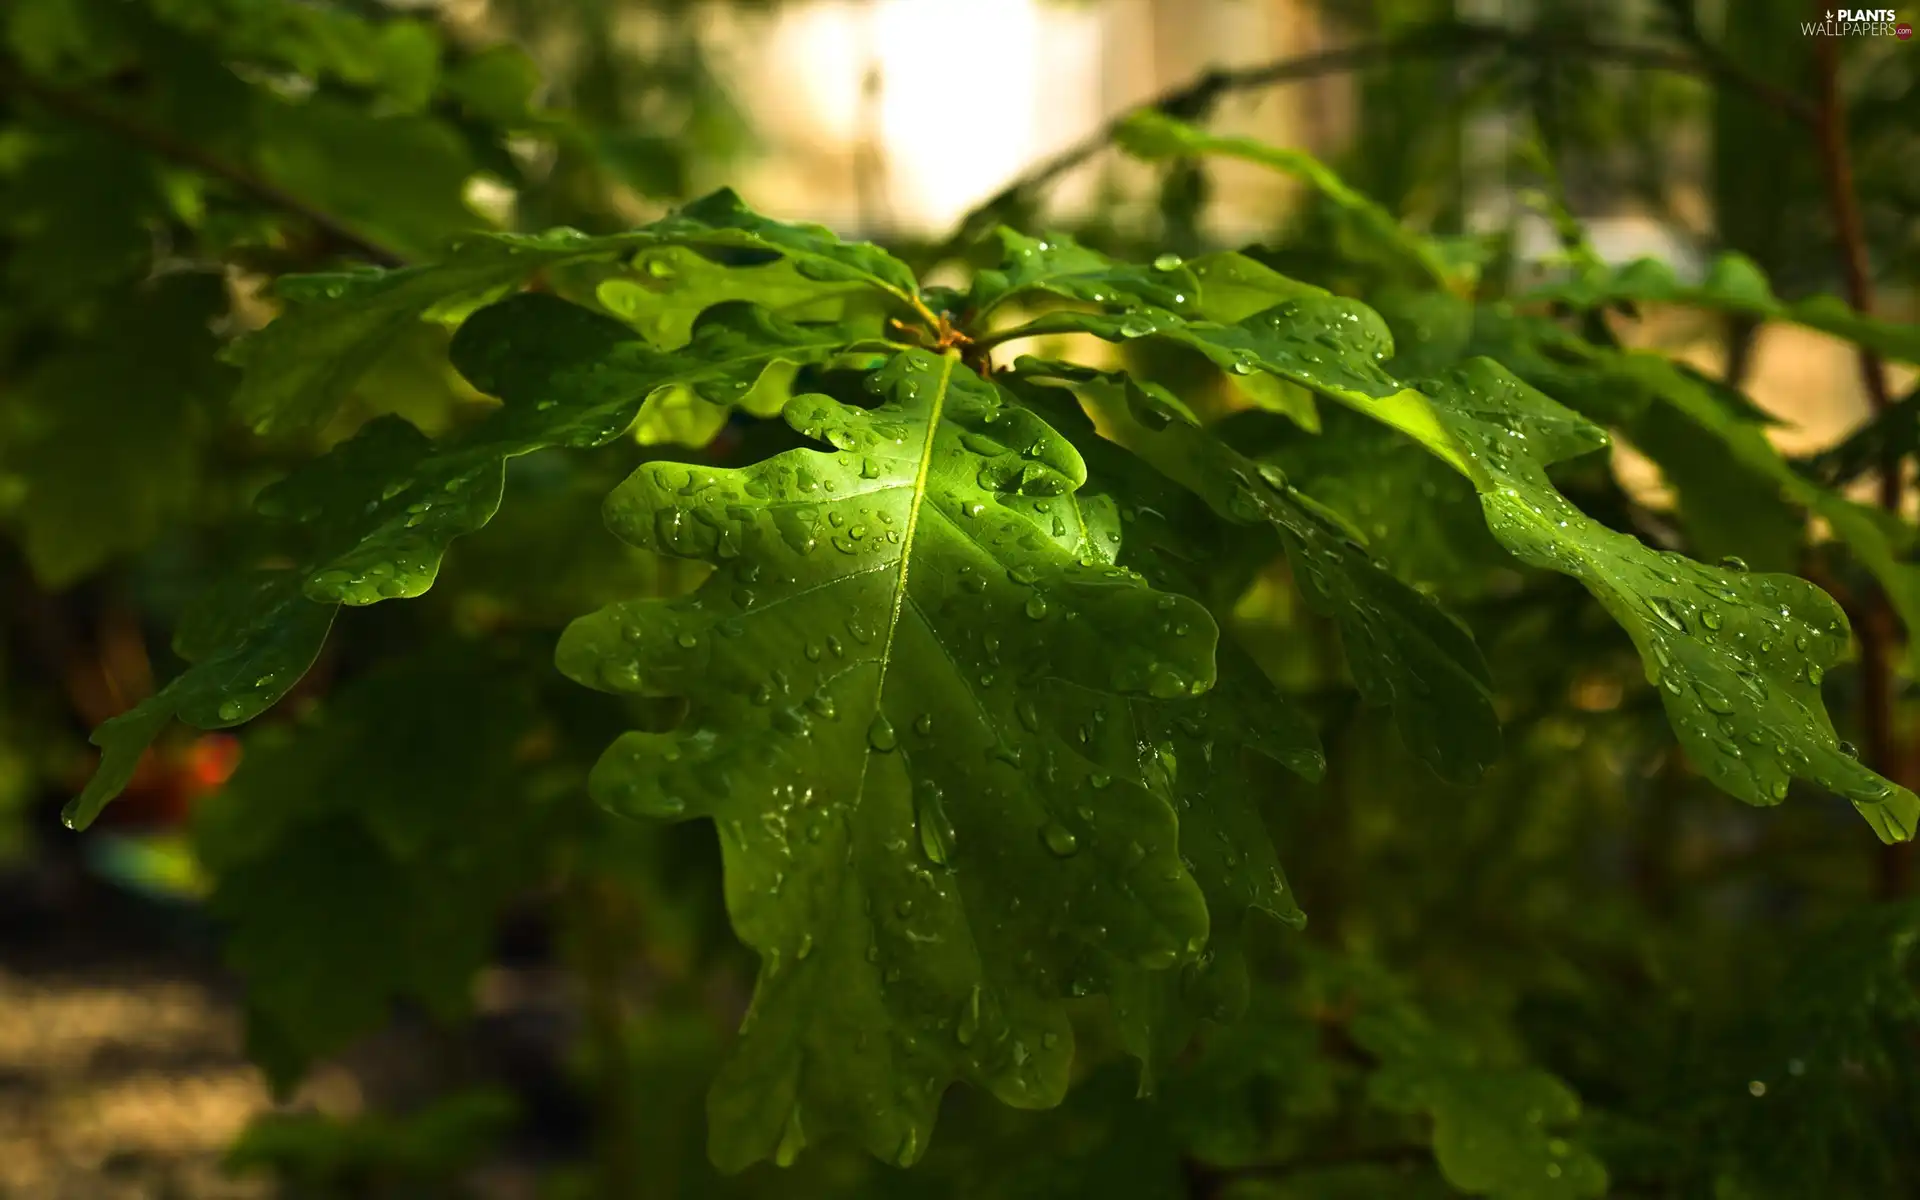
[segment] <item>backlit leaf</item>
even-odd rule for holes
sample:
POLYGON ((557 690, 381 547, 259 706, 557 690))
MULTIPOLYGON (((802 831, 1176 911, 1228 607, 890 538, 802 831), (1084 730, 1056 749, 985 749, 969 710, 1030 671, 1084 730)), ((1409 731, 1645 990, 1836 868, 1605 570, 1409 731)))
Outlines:
POLYGON ((673 732, 626 734, 594 770, 594 794, 622 812, 715 820, 727 866, 728 901, 737 931, 762 957, 753 1011, 710 1099, 712 1152, 724 1168, 791 1156, 806 1142, 841 1129, 884 1158, 910 1164, 924 1150, 941 1092, 962 1078, 1024 1108, 1059 1102, 1072 1042, 1059 999, 1131 972, 1168 970, 1200 953, 1209 927, 1202 894, 1179 860, 1175 814, 1165 797, 1138 782, 1137 751, 1101 734, 1124 721, 1128 698, 1183 699, 1213 684, 1215 626, 1204 608, 1080 550, 1089 529, 1075 496, 1086 469, 1069 442, 948 356, 903 352, 870 378, 880 406, 869 411, 814 394, 790 402, 787 423, 830 450, 799 448, 738 471, 658 462, 641 468, 609 501, 609 520, 621 537, 652 550, 714 562, 718 571, 688 598, 626 602, 574 623, 560 644, 561 669, 580 681, 617 692, 684 697, 688 713, 673 732))
MULTIPOLYGON (((377 360, 401 330, 436 307, 473 305, 517 287, 541 269, 582 262, 620 259, 651 248, 677 246, 766 251, 785 256, 801 276, 823 285, 875 291, 890 303, 904 306, 917 291, 911 273, 902 263, 871 245, 842 242, 823 227, 777 223, 752 212, 731 192, 721 190, 648 227, 594 239, 564 228, 540 235, 475 234, 454 247, 440 263, 385 272, 367 271, 283 282, 281 288, 303 298, 277 320, 234 346, 228 356, 246 372, 236 403, 239 413, 264 431, 305 428, 324 420, 352 384, 377 360)), ((697 290, 688 299, 692 312, 711 295, 697 290)), ((775 307, 787 293, 783 285, 775 288, 775 307)))
POLYGON ((1920 362, 1920 327, 1865 317, 1834 296, 1820 295, 1789 303, 1776 298, 1761 268, 1740 254, 1728 252, 1716 259, 1701 283, 1682 283, 1670 265, 1655 259, 1639 259, 1616 268, 1596 265, 1567 280, 1537 288, 1520 299, 1531 301, 1555 301, 1584 309, 1622 303, 1666 303, 1713 309, 1757 319, 1793 322, 1863 345, 1886 357, 1908 362, 1920 362))

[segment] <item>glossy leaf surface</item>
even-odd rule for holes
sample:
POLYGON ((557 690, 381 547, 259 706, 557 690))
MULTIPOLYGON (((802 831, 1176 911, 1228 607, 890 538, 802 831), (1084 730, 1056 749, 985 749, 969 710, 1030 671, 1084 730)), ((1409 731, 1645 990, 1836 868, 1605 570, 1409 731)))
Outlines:
POLYGON ((1125 719, 1125 697, 1184 698, 1213 685, 1214 622, 1194 600, 1157 591, 1084 549, 1090 530, 1075 494, 1087 476, 1073 445, 948 356, 906 352, 871 377, 879 406, 869 411, 819 395, 796 397, 785 413, 792 428, 830 449, 798 448, 739 471, 664 463, 643 467, 610 498, 609 521, 624 539, 663 553, 712 561, 717 573, 688 598, 619 604, 571 626, 558 655, 568 675, 611 691, 685 698, 688 712, 676 731, 624 736, 595 769, 594 791, 605 803, 635 815, 711 817, 722 840, 734 926, 762 958, 753 1010, 709 1104, 715 1161, 735 1169, 763 1156, 787 1160, 808 1140, 842 1129, 885 1158, 910 1164, 924 1150, 938 1099, 951 1080, 968 1079, 1021 1107, 1058 1102, 1072 1040, 1058 1001, 1094 980, 1172 968, 1201 952, 1209 929, 1204 898, 1178 857, 1176 816, 1164 796, 1141 784, 1134 745, 1104 735, 1125 719))

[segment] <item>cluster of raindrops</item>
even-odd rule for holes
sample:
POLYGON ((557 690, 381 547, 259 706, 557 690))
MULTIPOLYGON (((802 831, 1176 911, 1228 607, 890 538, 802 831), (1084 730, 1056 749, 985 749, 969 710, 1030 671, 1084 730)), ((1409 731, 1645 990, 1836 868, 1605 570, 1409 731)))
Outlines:
POLYGON ((1183 308, 1198 293, 1198 282, 1178 255, 1159 255, 1150 272, 1132 264, 1120 263, 1081 246, 1070 237, 1055 234, 1035 240, 1010 231, 1001 232, 1009 251, 1000 268, 979 272, 972 287, 977 306, 991 306, 1023 290, 1037 288, 1128 313, 1154 308, 1183 308))
POLYGON ((251 680, 243 690, 234 690, 230 685, 215 709, 222 723, 238 723, 249 720, 270 708, 286 691, 302 672, 277 670, 269 667, 251 680))

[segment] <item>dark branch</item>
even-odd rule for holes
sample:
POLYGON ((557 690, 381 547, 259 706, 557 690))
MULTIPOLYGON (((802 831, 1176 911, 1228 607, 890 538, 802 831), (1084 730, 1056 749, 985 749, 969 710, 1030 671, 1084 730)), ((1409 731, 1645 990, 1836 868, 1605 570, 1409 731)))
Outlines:
POLYGON ((404 255, 361 234, 305 200, 165 130, 145 125, 130 115, 86 95, 54 88, 0 64, 0 91, 12 91, 65 118, 93 126, 157 156, 222 181, 264 205, 308 222, 343 250, 382 266, 401 266, 407 261, 404 255))
POLYGON ((1275 1181, 1306 1173, 1352 1167, 1373 1166, 1405 1171, 1432 1166, 1432 1150, 1428 1146, 1397 1145, 1337 1150, 1300 1156, 1280 1162, 1244 1164, 1218 1168, 1189 1158, 1183 1164, 1189 1198, 1193 1200, 1214 1200, 1238 1180, 1258 1180, 1275 1181))
POLYGON ((1748 73, 1724 55, 1703 56, 1669 48, 1473 24, 1449 23, 1420 33, 1242 68, 1215 68, 1114 118, 1086 138, 1032 168, 964 216, 953 234, 938 248, 934 261, 949 258, 982 235, 1004 209, 1041 189, 1112 144, 1127 117, 1141 109, 1154 109, 1182 119, 1203 118, 1223 96, 1362 69, 1398 59, 1447 58, 1504 51, 1539 58, 1577 58, 1600 63, 1699 76, 1747 93, 1796 120, 1812 126, 1817 112, 1807 100, 1748 73))
MULTIPOLYGON (((1849 304, 1865 316, 1874 309, 1873 285, 1839 86, 1838 51, 1830 38, 1814 38, 1819 85, 1818 116, 1815 128, 1849 304)), ((1894 728, 1892 662, 1901 636, 1890 600, 1882 588, 1874 590, 1854 628, 1860 645, 1861 721, 1867 763, 1882 775, 1904 785, 1913 776, 1894 728)), ((1895 899, 1909 892, 1912 884, 1914 847, 1911 843, 1883 847, 1879 853, 1877 886, 1881 899, 1895 899)), ((1882 362, 1871 349, 1858 347, 1858 363, 1863 385, 1876 418, 1893 407, 1882 362)), ((1880 459, 1879 503, 1889 513, 1899 513, 1904 495, 1900 453, 1888 446, 1880 459)))

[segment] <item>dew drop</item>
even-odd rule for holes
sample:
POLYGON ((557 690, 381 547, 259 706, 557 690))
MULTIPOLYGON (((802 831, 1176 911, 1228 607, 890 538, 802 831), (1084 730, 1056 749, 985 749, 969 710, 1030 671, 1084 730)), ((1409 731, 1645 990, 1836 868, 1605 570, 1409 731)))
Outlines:
POLYGON ((1656 596, 1647 598, 1647 606, 1659 619, 1676 631, 1683 633, 1688 632, 1682 609, 1678 603, 1669 597, 1656 596))
POLYGON ((977 983, 972 987, 969 997, 956 1024, 956 1038, 962 1046, 970 1045, 978 1034, 981 1016, 981 987, 977 983))
POLYGON ((950 862, 956 839, 950 820, 944 810, 942 789, 930 780, 922 781, 916 793, 917 801, 916 825, 921 848, 927 859, 937 865, 945 866, 950 862))
POLYGON ((1021 725, 1030 732, 1038 732, 1041 727, 1040 717, 1036 706, 1032 700, 1023 697, 1016 704, 1016 715, 1021 725))
POLYGON ((1735 706, 1729 698, 1716 689, 1703 683, 1695 683, 1695 691, 1700 697, 1702 703, 1708 710, 1717 714, 1729 714, 1735 711, 1735 706))
POLYGON ((1078 848, 1078 839, 1068 828, 1056 822, 1050 822, 1041 829, 1041 838, 1048 851, 1058 857, 1066 858, 1075 854, 1078 848))

